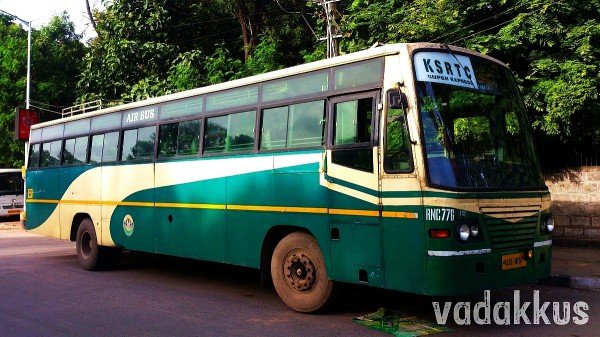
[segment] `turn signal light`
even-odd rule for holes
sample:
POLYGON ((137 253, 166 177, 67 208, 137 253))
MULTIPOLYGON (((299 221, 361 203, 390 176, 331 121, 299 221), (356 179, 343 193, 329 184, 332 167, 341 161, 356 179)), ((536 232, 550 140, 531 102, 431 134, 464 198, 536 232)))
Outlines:
POLYGON ((429 237, 432 238, 450 238, 451 236, 451 231, 448 229, 430 229, 429 232, 429 237))

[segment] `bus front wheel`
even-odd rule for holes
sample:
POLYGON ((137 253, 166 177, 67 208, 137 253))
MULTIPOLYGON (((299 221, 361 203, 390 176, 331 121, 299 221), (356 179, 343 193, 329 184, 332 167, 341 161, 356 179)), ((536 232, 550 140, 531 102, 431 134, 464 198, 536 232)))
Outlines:
POLYGON ((315 238, 308 234, 300 232, 294 232, 284 237, 276 246, 271 259, 271 274, 274 286, 279 296, 288 306, 297 311, 307 313, 317 311, 324 308, 331 296, 333 283, 328 277, 323 256, 315 238))
POLYGON ((113 267, 117 265, 120 259, 122 250, 118 248, 108 247, 103 247, 98 245, 97 237, 93 223, 91 219, 87 218, 82 220, 77 232, 76 243, 76 250, 78 259, 82 267, 86 270, 100 270, 100 269, 113 267))

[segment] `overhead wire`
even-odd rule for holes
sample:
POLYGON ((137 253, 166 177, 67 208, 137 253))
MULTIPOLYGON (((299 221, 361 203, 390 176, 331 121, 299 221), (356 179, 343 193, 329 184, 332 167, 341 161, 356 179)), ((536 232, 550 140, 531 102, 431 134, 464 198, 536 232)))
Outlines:
POLYGON ((307 26, 314 36, 317 41, 319 40, 319 36, 317 35, 315 31, 312 27, 309 22, 306 18, 303 12, 294 12, 286 10, 280 3, 279 0, 275 0, 278 6, 285 12, 289 14, 300 14, 300 15, 307 26))
MULTIPOLYGON (((493 26, 483 30, 470 34, 454 41, 450 42, 450 44, 453 44, 457 42, 462 41, 469 38, 480 34, 485 32, 499 27, 507 24, 515 20, 518 17, 513 17, 515 18, 512 18, 499 24, 493 26)), ((524 13, 527 14, 531 14, 529 13, 524 13)))
MULTIPOLYGON (((164 26, 160 29, 165 29, 182 27, 187 26, 192 26, 210 23, 220 22, 223 21, 232 20, 232 18, 218 18, 220 19, 215 19, 183 23, 175 25, 164 26)), ((279 12, 283 11, 288 14, 297 12, 292 12, 280 7, 280 9, 266 11, 262 11, 249 14, 250 16, 254 16, 279 12)), ((303 6, 292 7, 288 8, 289 10, 299 8, 303 8, 303 6)), ((101 22, 102 20, 97 21, 101 22)))
POLYGON ((30 99, 30 103, 34 103, 42 105, 49 107, 60 108, 61 110, 64 106, 53 105, 53 104, 43 102, 30 99))
POLYGON ((30 107, 36 109, 40 111, 53 113, 56 114, 61 114, 61 112, 51 110, 34 105, 30 103, 30 107))
POLYGON ((465 30, 472 27, 480 24, 512 11, 516 9, 525 5, 527 3, 520 3, 501 12, 494 15, 481 20, 471 24, 464 27, 459 28, 455 30, 440 36, 430 41, 431 42, 435 42, 443 38, 465 30))

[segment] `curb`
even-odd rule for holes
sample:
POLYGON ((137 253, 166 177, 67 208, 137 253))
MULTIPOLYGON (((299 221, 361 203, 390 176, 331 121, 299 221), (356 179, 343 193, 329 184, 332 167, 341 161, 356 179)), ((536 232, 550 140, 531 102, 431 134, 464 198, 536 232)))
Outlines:
POLYGON ((541 281, 542 284, 560 287, 566 287, 568 288, 585 290, 600 291, 600 278, 594 277, 583 277, 564 275, 554 275, 541 281))

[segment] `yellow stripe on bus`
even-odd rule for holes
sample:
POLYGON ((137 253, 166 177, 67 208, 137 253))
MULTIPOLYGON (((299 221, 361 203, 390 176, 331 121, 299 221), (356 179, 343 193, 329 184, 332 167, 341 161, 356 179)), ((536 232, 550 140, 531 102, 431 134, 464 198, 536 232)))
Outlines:
POLYGON ((222 210, 226 209, 226 205, 218 204, 201 204, 181 203, 156 203, 155 205, 156 207, 169 208, 179 208, 200 209, 215 209, 222 210))
POLYGON ((369 216, 378 217, 379 215, 379 211, 358 210, 348 209, 329 209, 329 214, 336 215, 346 215, 365 216, 369 216))
POLYGON ((405 212, 387 211, 383 211, 382 213, 382 217, 402 218, 409 219, 417 219, 418 217, 418 213, 410 212, 405 212))
POLYGON ((276 206, 266 206, 244 205, 227 205, 227 209, 232 210, 241 210, 256 211, 277 212, 300 213, 306 213, 327 214, 327 208, 312 208, 308 207, 276 206))
MULTIPOLYGON (((377 217, 380 215, 380 211, 370 210, 340 209, 332 209, 313 207, 274 206, 242 205, 207 204, 187 203, 162 203, 123 201, 122 202, 114 201, 78 200, 71 200, 33 199, 27 199, 28 203, 60 204, 83 205, 129 206, 138 207, 184 208, 189 209, 207 209, 224 210, 247 211, 275 212, 286 213, 299 213, 322 214, 360 216, 377 217)), ((381 217, 392 218, 417 219, 419 213, 410 212, 385 211, 381 212, 381 217)))

